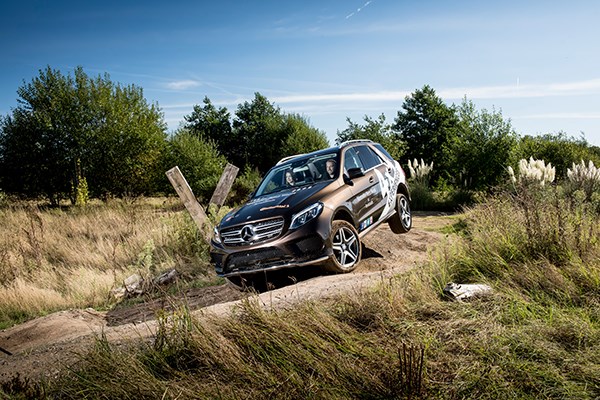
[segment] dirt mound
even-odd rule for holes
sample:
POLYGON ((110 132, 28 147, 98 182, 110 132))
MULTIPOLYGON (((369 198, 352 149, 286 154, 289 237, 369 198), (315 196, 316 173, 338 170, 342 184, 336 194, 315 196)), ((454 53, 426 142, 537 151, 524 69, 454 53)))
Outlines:
MULTIPOLYGON (((103 334, 112 342, 116 343, 150 337, 153 333, 156 324, 153 320, 158 310, 167 309, 183 301, 199 315, 207 313, 225 315, 248 293, 242 293, 226 285, 189 290, 179 299, 161 299, 126 307, 119 307, 108 312, 98 312, 91 309, 62 311, 36 319, 0 332, 0 347, 13 354, 0 353, 0 380, 4 380, 16 373, 32 378, 57 376, 61 367, 71 365, 89 346, 97 335, 103 334)), ((283 271, 270 277, 276 280, 275 289, 258 295, 260 303, 270 308, 288 307, 299 301, 332 297, 342 293, 371 285, 382 277, 399 273, 420 264, 428 258, 430 248, 444 236, 435 230, 453 221, 443 215, 421 214, 414 217, 413 230, 406 235, 394 235, 386 224, 379 227, 363 240, 363 261, 353 273, 341 275, 324 275, 317 267, 283 271)))

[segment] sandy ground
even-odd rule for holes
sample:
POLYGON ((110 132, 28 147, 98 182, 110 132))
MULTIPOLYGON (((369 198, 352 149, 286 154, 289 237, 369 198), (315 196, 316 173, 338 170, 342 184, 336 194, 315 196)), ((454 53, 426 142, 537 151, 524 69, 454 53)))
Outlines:
MULTIPOLYGON (((227 315, 246 295, 258 296, 259 303, 270 308, 288 307, 300 301, 333 297, 345 292, 370 286, 388 276, 400 273, 423 263, 430 255, 430 251, 445 236, 439 232, 439 228, 453 222, 452 218, 439 214, 415 214, 413 220, 413 229, 405 235, 394 235, 385 223, 363 239, 363 258, 355 272, 341 275, 325 275, 316 268, 280 271, 276 279, 276 288, 258 295, 239 292, 228 285, 216 286, 191 290, 185 293, 185 301, 197 317, 208 314, 227 315)), ((130 340, 151 339, 156 327, 154 320, 157 310, 168 309, 172 303, 168 298, 153 301, 100 313, 92 309, 63 311, 30 321, 0 332, 0 348, 9 351, 12 355, 0 352, 0 382, 16 374, 34 379, 41 377, 52 378, 59 375, 61 369, 72 365, 89 347, 97 336, 103 334, 113 343, 123 343, 130 340)))

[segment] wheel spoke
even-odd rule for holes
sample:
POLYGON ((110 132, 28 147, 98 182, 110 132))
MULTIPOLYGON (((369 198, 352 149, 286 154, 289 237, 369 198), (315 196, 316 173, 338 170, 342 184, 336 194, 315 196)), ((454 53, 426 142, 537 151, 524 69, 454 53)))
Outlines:
POLYGON ((355 265, 358 260, 360 251, 358 238, 354 231, 346 227, 342 226, 334 233, 331 246, 335 258, 339 264, 343 269, 350 269, 355 265))
POLYGON ((346 253, 346 255, 347 259, 348 257, 352 259, 351 260, 352 262, 356 261, 357 257, 356 258, 356 254, 349 249, 346 253))
POLYGON ((356 238, 353 234, 346 243, 347 246, 349 247, 353 245, 356 242, 356 238))
POLYGON ((340 255, 340 264, 343 266, 345 266, 346 262, 346 252, 344 251, 342 251, 340 255))
POLYGON ((348 240, 348 235, 353 235, 345 228, 344 228, 340 231, 342 232, 343 242, 345 244, 347 244, 348 240))

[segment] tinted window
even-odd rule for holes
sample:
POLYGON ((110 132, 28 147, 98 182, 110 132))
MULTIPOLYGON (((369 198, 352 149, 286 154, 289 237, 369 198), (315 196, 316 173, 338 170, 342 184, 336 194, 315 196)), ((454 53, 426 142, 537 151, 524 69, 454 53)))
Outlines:
POLYGON ((360 159, 357 154, 355 148, 351 148, 346 151, 345 155, 344 166, 346 173, 349 169, 356 168, 364 169, 360 159))
POLYGON ((307 185, 311 184, 320 179, 332 179, 327 175, 326 166, 327 162, 334 164, 334 173, 337 173, 338 154, 334 153, 327 153, 318 155, 298 157, 277 165, 270 170, 260 184, 253 197, 256 197, 299 186, 307 185), (290 177, 285 177, 287 173, 290 177))
POLYGON ((367 146, 356 146, 356 151, 363 165, 365 170, 370 169, 378 165, 382 162, 380 158, 367 146))
POLYGON ((377 143, 373 145, 387 157, 391 160, 393 161, 394 160, 392 156, 388 153, 382 145, 377 143))

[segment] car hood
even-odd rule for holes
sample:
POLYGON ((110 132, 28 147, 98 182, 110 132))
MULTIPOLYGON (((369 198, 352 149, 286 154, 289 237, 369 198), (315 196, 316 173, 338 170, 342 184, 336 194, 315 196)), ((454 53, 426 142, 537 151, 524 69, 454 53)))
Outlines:
POLYGON ((266 219, 278 216, 288 217, 315 202, 323 196, 317 194, 327 186, 332 184, 331 180, 326 182, 319 182, 308 185, 287 189, 270 194, 254 198, 239 208, 233 210, 224 217, 220 224, 220 229, 250 221, 266 219))

